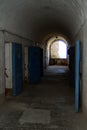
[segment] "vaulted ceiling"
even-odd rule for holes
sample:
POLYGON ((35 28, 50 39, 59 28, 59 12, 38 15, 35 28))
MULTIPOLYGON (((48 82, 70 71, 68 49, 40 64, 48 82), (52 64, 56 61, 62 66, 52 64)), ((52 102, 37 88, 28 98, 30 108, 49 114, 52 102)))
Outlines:
POLYGON ((61 33, 67 36, 68 38, 72 39, 78 31, 86 18, 87 6, 87 0, 0 0, 0 27, 1 29, 5 29, 21 35, 31 39, 39 42, 47 35, 51 33, 61 33))

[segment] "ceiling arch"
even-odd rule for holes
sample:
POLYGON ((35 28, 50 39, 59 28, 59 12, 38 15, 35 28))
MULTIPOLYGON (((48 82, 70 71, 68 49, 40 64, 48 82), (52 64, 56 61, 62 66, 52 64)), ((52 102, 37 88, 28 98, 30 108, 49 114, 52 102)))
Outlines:
POLYGON ((44 37, 50 33, 61 33, 65 35, 71 40, 78 31, 79 30, 81 25, 83 24, 86 17, 86 13, 87 9, 86 10, 87 4, 86 0, 0 0, 0 27, 1 29, 5 29, 21 35, 36 41, 37 42, 41 42, 41 41, 44 37))

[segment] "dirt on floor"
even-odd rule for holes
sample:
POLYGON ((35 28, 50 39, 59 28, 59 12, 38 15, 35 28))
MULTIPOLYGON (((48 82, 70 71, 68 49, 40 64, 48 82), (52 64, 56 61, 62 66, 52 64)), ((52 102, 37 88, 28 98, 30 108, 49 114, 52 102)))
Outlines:
POLYGON ((87 130, 87 127, 86 118, 82 112, 76 113, 75 112, 75 101, 74 96, 75 98, 75 92, 74 88, 70 86, 69 81, 69 75, 68 68, 63 66, 50 66, 52 67, 48 67, 47 70, 45 70, 44 76, 39 84, 33 85, 29 84, 25 87, 23 92, 19 95, 15 97, 8 95, 6 97, 6 101, 4 105, 0 108, 0 129, 3 130, 87 130))

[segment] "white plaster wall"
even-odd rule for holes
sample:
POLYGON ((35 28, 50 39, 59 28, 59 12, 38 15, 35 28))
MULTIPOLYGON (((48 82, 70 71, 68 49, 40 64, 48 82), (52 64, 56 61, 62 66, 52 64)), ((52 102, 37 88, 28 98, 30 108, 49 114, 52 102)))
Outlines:
POLYGON ((5 53, 4 50, 4 37, 3 32, 0 31, 0 93, 1 95, 5 93, 5 83, 4 70, 5 65, 4 62, 5 53))
POLYGON ((6 43, 5 46, 5 88, 12 88, 12 43, 6 43))
POLYGON ((83 42, 82 45, 83 45, 82 52, 82 59, 83 57, 82 62, 83 60, 82 65, 82 84, 83 82, 82 87, 82 99, 83 109, 85 112, 85 109, 87 113, 87 22, 86 22, 83 27, 81 33, 83 37, 82 42, 83 42))
POLYGON ((81 61, 80 59, 81 66, 81 70, 80 68, 81 74, 81 99, 82 103, 81 101, 82 105, 82 106, 83 113, 84 111, 87 115, 87 22, 86 20, 84 24, 78 33, 75 39, 78 40, 82 41, 81 42, 81 61))

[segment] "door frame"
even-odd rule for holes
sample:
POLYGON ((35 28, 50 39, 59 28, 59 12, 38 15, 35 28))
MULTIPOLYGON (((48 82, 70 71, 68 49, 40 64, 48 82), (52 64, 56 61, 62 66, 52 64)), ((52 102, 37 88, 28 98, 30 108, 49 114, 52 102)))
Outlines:
POLYGON ((75 47, 76 45, 75 54, 75 111, 76 113, 79 112, 80 102, 80 41, 78 41, 80 40, 76 41, 75 47))

